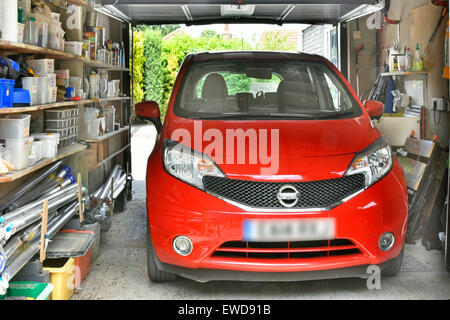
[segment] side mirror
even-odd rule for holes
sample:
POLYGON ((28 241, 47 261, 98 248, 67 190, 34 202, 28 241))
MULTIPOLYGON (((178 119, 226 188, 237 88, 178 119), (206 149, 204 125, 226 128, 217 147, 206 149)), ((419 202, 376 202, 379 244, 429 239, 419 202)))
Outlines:
POLYGON ((162 128, 162 124, 160 118, 160 111, 158 103, 154 101, 146 101, 136 104, 135 107, 136 114, 139 118, 152 122, 155 126, 156 128, 158 133, 161 132, 162 128))
POLYGON ((380 119, 384 111, 384 104, 381 102, 374 100, 367 100, 366 102, 365 100, 364 106, 371 119, 380 119))

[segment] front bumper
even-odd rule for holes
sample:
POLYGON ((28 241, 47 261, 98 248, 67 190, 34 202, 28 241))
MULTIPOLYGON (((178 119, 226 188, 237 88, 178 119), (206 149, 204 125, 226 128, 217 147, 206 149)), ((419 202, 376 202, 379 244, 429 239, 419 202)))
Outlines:
POLYGON ((163 270, 173 272, 198 281, 223 280, 251 280, 262 279, 279 281, 317 279, 344 277, 364 277, 368 265, 380 265, 398 256, 403 246, 406 232, 408 211, 406 185, 403 172, 398 162, 394 161, 393 169, 386 177, 368 189, 348 201, 329 211, 293 213, 246 212, 226 202, 188 185, 158 170, 147 177, 147 202, 149 225, 159 266, 163 270), (357 254, 295 259, 276 259, 217 257, 212 254, 225 242, 242 240, 242 224, 245 219, 258 219, 307 218, 336 218, 336 239, 347 239, 354 243, 359 250, 357 254), (193 241, 194 250, 189 256, 180 256, 172 249, 172 240, 179 235, 186 235, 193 241), (387 252, 381 251, 378 246, 379 237, 386 231, 393 232, 396 238, 393 248, 387 252))

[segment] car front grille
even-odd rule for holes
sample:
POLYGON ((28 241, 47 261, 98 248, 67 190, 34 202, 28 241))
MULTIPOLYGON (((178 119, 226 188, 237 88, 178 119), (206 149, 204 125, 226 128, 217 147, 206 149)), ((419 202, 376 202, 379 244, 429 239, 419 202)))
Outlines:
POLYGON ((360 254, 361 252, 353 242, 347 239, 335 239, 333 240, 301 241, 293 242, 255 242, 233 241, 225 242, 213 253, 212 257, 235 258, 247 258, 270 259, 303 259, 321 257, 326 257, 348 255, 360 254))
POLYGON ((252 208, 281 209, 286 209, 277 198, 277 194, 281 187, 288 184, 293 186, 299 191, 299 201, 290 209, 326 208, 335 205, 344 199, 364 189, 365 178, 363 174, 356 174, 335 179, 301 182, 275 182, 255 181, 239 180, 220 177, 208 176, 203 177, 203 181, 205 189, 208 193, 221 197, 252 208))

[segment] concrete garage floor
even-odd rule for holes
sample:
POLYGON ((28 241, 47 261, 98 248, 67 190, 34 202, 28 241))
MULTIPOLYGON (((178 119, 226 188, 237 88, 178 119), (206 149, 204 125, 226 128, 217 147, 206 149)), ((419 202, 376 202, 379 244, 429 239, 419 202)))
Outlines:
POLYGON ((381 289, 368 289, 365 279, 340 279, 285 283, 259 282, 221 282, 199 283, 186 279, 170 283, 153 283, 148 279, 146 263, 146 244, 145 183, 141 180, 145 178, 146 156, 153 147, 155 132, 152 126, 139 126, 132 129, 133 175, 135 179, 142 179, 134 184, 134 200, 129 202, 126 212, 113 215, 112 228, 101 236, 101 252, 99 258, 91 264, 91 271, 82 284, 82 288, 72 297, 73 300, 146 299, 156 300, 161 299, 223 299, 227 300, 254 299, 268 300, 277 299, 404 299, 450 299, 450 275, 445 268, 442 251, 435 250, 426 251, 419 241, 414 245, 406 245, 405 254, 401 272, 395 277, 381 278, 381 289), (148 146, 148 150, 143 150, 144 145, 148 146))

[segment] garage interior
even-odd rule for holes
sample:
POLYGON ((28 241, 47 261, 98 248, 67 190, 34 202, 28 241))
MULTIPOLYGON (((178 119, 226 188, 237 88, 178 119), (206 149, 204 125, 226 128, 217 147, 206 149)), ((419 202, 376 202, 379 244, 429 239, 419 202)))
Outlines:
MULTIPOLYGON (((57 152, 19 170, 8 170, 0 175, 0 299, 21 299, 29 293, 12 294, 25 282, 52 284, 46 287, 48 298, 55 300, 164 299, 169 300, 202 299, 450 299, 449 207, 449 140, 450 119, 448 1, 420 0, 285 0, 281 1, 255 0, 51 0, 27 2, 35 9, 40 1, 60 17, 67 42, 83 42, 85 34, 100 28, 104 42, 118 44, 105 49, 118 54, 99 58, 98 53, 85 48, 82 55, 59 47, 41 46, 9 37, 0 19, 0 68, 8 58, 30 68, 40 77, 56 73, 56 87, 69 87, 80 78, 81 95, 75 92, 70 100, 65 90, 55 101, 25 105, 1 106, 1 118, 20 119, 17 115, 30 115, 29 135, 39 142, 43 133, 60 132, 47 130, 53 115, 62 122, 69 109, 77 131, 70 143, 59 146, 57 152), (133 30, 139 25, 207 25, 228 23, 242 25, 260 23, 286 26, 290 24, 331 25, 337 36, 330 39, 329 48, 336 48, 336 67, 343 73, 362 101, 377 100, 385 104, 383 116, 372 123, 386 137, 402 166, 407 180, 409 211, 405 255, 400 273, 396 276, 381 279, 381 288, 369 289, 365 280, 356 278, 291 282, 220 282, 200 283, 185 279, 169 283, 153 283, 148 279, 146 261, 146 203, 145 182, 146 160, 156 141, 156 130, 150 125, 136 126, 131 121, 135 103, 133 95, 133 30), (112 109, 114 115, 111 126, 91 136, 89 116, 93 111, 97 118, 107 118, 112 109), (239 9, 252 5, 252 14, 226 16, 221 13, 221 6, 231 5, 239 9), (52 60, 53 71, 39 73, 36 60, 52 60), (92 79, 99 79, 99 90, 91 96, 85 92, 92 79), (81 21, 75 28, 66 28, 71 17, 81 21), (60 287, 67 277, 75 284, 69 289, 60 287), (108 95, 110 82, 120 88, 112 95, 108 95), (408 51, 412 55, 408 67, 408 51)), ((34 17, 26 6, 27 1, 15 1, 19 4, 15 11, 34 17)), ((22 72, 16 79, 34 77, 22 72)), ((15 73, 10 71, 0 77, 8 79, 15 73)), ((33 13, 47 14, 33 9, 33 13)))

